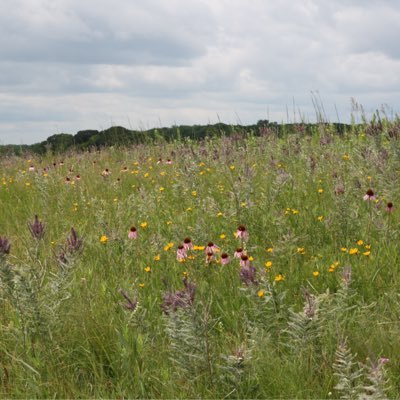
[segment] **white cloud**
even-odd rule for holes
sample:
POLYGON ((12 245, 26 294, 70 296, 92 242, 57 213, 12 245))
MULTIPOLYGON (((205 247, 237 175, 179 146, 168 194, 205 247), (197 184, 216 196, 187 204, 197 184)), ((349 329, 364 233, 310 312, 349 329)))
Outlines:
POLYGON ((399 18, 400 6, 397 1, 339 0, 324 2, 313 0, 293 1, 237 0, 180 0, 162 1, 116 0, 112 3, 104 0, 1 0, 0 11, 0 96, 0 142, 34 142, 58 132, 74 133, 79 130, 108 128, 111 122, 134 127, 152 127, 160 124, 217 122, 218 118, 229 123, 252 123, 268 117, 279 121, 286 118, 286 107, 300 109, 306 117, 312 118, 314 114, 310 92, 318 91, 332 120, 336 116, 335 105, 343 121, 350 116, 350 99, 355 96, 368 112, 387 102, 397 111, 400 107, 400 54, 396 39, 400 32, 399 18))

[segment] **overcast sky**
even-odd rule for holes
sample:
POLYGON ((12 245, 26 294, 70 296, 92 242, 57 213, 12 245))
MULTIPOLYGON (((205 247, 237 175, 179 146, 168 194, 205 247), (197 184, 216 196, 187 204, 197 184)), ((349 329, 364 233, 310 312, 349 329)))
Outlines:
POLYGON ((115 124, 137 129, 184 124, 229 123, 256 123, 260 118, 273 121, 316 120, 313 99, 320 98, 330 121, 349 121, 352 112, 351 99, 355 98, 369 114, 384 104, 388 112, 399 113, 400 106, 400 0, 362 0, 111 0, 0 0, 0 144, 39 142, 56 133, 73 133, 85 129, 105 129, 115 124))

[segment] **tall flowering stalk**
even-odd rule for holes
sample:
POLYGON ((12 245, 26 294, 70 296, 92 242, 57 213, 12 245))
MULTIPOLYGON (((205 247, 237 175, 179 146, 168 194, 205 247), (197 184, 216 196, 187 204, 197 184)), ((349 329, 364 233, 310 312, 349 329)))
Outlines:
POLYGON ((6 237, 1 237, 0 235, 0 257, 9 254, 11 245, 9 241, 6 237))
POLYGON ((32 223, 28 223, 28 227, 32 235, 35 239, 42 239, 45 233, 45 227, 44 223, 39 220, 37 215, 36 214, 34 220, 32 223))

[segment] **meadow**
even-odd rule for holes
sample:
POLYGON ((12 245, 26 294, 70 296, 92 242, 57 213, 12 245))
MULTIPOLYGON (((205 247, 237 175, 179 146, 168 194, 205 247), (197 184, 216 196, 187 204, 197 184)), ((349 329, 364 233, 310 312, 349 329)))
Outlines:
POLYGON ((99 151, 5 157, 0 162, 0 392, 2 398, 397 398, 400 394, 400 264, 399 260, 400 140, 391 133, 395 123, 387 121, 378 134, 367 124, 357 125, 341 135, 329 124, 316 125, 313 134, 298 133, 278 136, 266 130, 260 136, 239 134, 197 141, 190 139, 122 147, 108 147, 99 151))

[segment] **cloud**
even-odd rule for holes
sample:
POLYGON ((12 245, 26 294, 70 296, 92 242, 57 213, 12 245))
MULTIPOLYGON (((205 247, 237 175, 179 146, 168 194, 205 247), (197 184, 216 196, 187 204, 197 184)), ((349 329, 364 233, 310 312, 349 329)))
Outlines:
POLYGON ((103 0, 57 0, 2 0, 0 7, 0 72, 0 140, 11 142, 17 137, 29 143, 60 131, 74 133, 80 129, 108 127, 112 122, 124 125, 153 127, 160 124, 217 122, 219 118, 229 123, 244 122, 252 123, 260 119, 287 120, 286 108, 290 109, 290 119, 299 108, 303 116, 312 119, 314 115, 311 92, 320 93, 330 119, 335 120, 337 110, 342 120, 350 118, 352 96, 357 98, 367 111, 373 111, 384 102, 399 110, 400 72, 399 48, 396 39, 400 33, 398 1, 340 0, 325 2, 315 0, 267 2, 263 0, 244 1, 240 0, 179 0, 163 1, 115 0, 112 4, 103 0))

